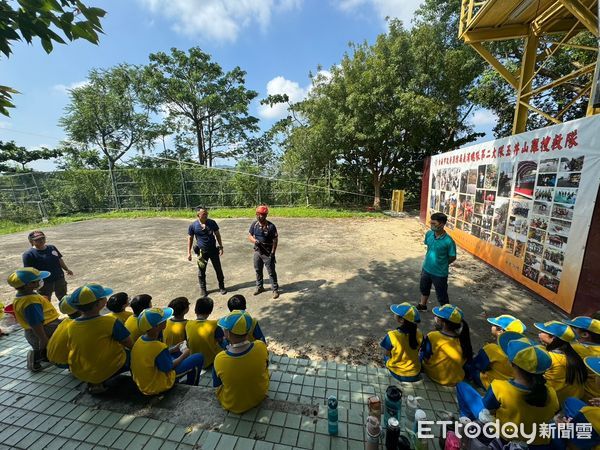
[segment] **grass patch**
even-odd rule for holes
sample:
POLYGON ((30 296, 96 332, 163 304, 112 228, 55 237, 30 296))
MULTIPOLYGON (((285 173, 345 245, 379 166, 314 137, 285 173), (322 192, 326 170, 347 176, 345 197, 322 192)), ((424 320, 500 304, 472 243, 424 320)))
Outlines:
MULTIPOLYGON (((186 209, 168 210, 163 211, 157 210, 125 210, 102 213, 79 214, 51 219, 47 222, 20 223, 7 220, 0 220, 0 235, 32 230, 38 228, 46 229, 49 227, 69 223, 95 219, 129 219, 163 217, 172 218, 184 218, 193 219, 194 211, 186 209)), ((333 209, 302 207, 282 207, 280 208, 270 208, 270 217, 301 218, 377 218, 388 217, 380 212, 373 212, 345 209, 333 209)), ((255 218, 255 208, 221 208, 210 210, 210 217, 214 219, 235 218, 255 218)))

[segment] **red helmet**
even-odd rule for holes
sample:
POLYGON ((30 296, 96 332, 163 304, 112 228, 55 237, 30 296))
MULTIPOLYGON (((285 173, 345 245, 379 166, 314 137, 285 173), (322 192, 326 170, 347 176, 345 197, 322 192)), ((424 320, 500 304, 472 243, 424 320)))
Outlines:
POLYGON ((265 205, 261 205, 256 208, 256 213, 258 214, 262 214, 267 215, 269 212, 269 210, 267 206, 265 205))

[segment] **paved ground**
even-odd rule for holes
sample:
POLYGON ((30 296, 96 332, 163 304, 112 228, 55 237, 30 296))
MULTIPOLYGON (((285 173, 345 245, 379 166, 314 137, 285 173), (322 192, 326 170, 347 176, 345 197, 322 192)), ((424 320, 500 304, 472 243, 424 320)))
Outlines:
MULTIPOLYGON (((272 300, 269 292, 253 298, 254 282, 251 245, 246 239, 250 221, 243 219, 219 220, 225 248, 223 264, 229 292, 245 294, 249 311, 258 318, 268 338, 270 350, 280 354, 332 360, 344 363, 366 364, 380 362, 379 339, 395 325, 388 306, 392 303, 419 300, 418 279, 425 248, 422 243, 423 229, 415 218, 357 219, 274 219, 281 237, 278 252, 278 270, 282 292, 279 300, 272 300)), ((174 297, 184 295, 194 301, 199 292, 195 265, 186 260, 187 220, 175 219, 86 220, 47 229, 48 242, 58 246, 76 277, 69 279, 71 289, 86 282, 97 282, 133 295, 144 292, 152 294, 156 306, 164 306, 174 297)), ((560 317, 560 313, 543 300, 514 283, 502 274, 460 250, 450 275, 450 299, 463 308, 470 324, 475 349, 488 339, 489 328, 483 317, 509 312, 521 318, 532 329, 532 322, 560 317)), ((1 259, 0 272, 4 278, 21 263, 20 255, 28 246, 25 233, 0 236, 1 259)), ((226 313, 226 297, 213 293, 216 304, 214 317, 226 313)), ((0 301, 9 302, 13 291, 5 284, 0 284, 0 301)), ((217 289, 214 272, 208 267, 209 288, 217 289)), ((424 318, 422 331, 433 329, 429 312, 424 318)))

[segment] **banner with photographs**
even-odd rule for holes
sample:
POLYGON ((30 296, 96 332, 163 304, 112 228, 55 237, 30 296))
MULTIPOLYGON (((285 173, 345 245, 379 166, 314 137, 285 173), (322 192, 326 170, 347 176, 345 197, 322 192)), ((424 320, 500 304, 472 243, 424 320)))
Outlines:
POLYGON ((428 217, 434 212, 442 212, 448 215, 447 230, 459 245, 538 293, 567 312, 571 311, 577 287, 590 224, 600 182, 600 116, 593 116, 433 156, 431 162, 428 217))

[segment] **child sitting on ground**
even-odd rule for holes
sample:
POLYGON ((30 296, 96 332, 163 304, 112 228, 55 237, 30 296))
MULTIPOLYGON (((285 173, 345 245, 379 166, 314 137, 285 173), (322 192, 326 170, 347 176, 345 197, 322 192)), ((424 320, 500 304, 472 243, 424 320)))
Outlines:
POLYGON ((574 397, 580 399, 584 398, 585 390, 584 386, 587 380, 588 374, 587 369, 582 359, 570 344, 576 340, 576 336, 573 330, 567 325, 557 321, 551 321, 544 323, 535 323, 534 326, 541 331, 538 335, 540 342, 544 345, 550 356, 552 361, 552 365, 546 372, 544 376, 548 385, 555 389, 560 404, 562 405, 567 397, 574 397))
MULTIPOLYGON (((246 310, 246 300, 244 296, 238 294, 231 297, 228 301, 227 305, 230 312, 237 310, 246 310)), ((251 343, 256 340, 262 340, 266 345, 266 339, 261 329, 257 320, 253 318, 253 321, 251 329, 248 334, 248 339, 251 343)))
POLYGON ((213 310, 214 304, 213 300, 208 297, 201 297, 196 301, 195 308, 196 319, 187 321, 185 332, 187 337, 187 345, 192 354, 201 353, 204 357, 204 369, 209 368, 213 363, 215 356, 225 348, 224 335, 223 330, 217 325, 217 321, 208 319, 213 310))
POLYGON ((81 317, 75 319, 67 329, 69 351, 68 362, 71 373, 80 380, 88 383, 88 391, 93 394, 104 392, 106 388, 104 382, 122 372, 129 370, 128 352, 124 349, 131 349, 132 345, 130 334, 121 321, 114 317, 105 315, 101 317, 100 312, 106 304, 107 296, 111 295, 113 291, 98 284, 87 284, 75 290, 68 298, 68 304, 82 313, 81 317))
POLYGON ((131 301, 130 305, 133 311, 133 315, 126 320, 124 324, 127 329, 131 335, 132 342, 135 343, 138 338, 143 334, 138 327, 138 318, 142 311, 152 307, 152 297, 147 294, 141 294, 135 296, 131 301))
POLYGON ((26 340, 33 347, 27 354, 27 368, 34 373, 43 369, 41 363, 46 357, 46 349, 48 341, 60 323, 59 314, 49 300, 35 291, 43 286, 42 280, 50 276, 50 272, 37 270, 31 267, 16 270, 7 279, 9 285, 18 291, 12 304, 17 322, 23 327, 26 340))
POLYGON ((453 386, 464 379, 465 375, 463 367, 466 363, 472 360, 473 354, 468 324, 464 319, 462 310, 456 306, 449 304, 433 308, 436 331, 429 332, 423 342, 420 355, 424 370, 431 380, 439 384, 447 386, 453 386))
POLYGON ((412 382, 420 380, 421 363, 419 359, 419 349, 423 340, 423 336, 417 325, 420 321, 420 316, 418 310, 413 306, 406 302, 399 304, 391 305, 390 310, 394 313, 395 318, 399 325, 396 330, 389 331, 379 345, 385 350, 384 362, 393 377, 404 382, 412 382))
POLYGON ((67 343, 68 339, 68 328, 73 322, 73 320, 79 317, 81 313, 68 304, 68 295, 62 298, 59 303, 59 309, 61 313, 69 315, 67 319, 63 319, 50 338, 47 347, 47 356, 49 361, 61 368, 68 368, 68 357, 69 351, 67 343))
POLYGON ((230 343, 226 351, 222 351, 215 357, 213 369, 213 386, 218 387, 216 395, 221 405, 224 409, 234 413, 240 414, 258 405, 266 397, 269 385, 268 354, 266 345, 261 341, 250 342, 247 337, 252 325, 252 318, 247 312, 236 309, 218 321, 218 325, 224 330, 225 336, 230 343))
POLYGON ((118 292, 118 293, 111 295, 107 302, 106 308, 111 311, 108 315, 118 318, 124 324, 128 318, 134 314, 130 311, 125 310, 129 304, 129 297, 127 293, 123 292, 118 292))
MULTIPOLYGON (((585 358, 592 357, 600 357, 600 320, 594 319, 590 317, 580 316, 570 321, 564 322, 571 327, 577 335, 578 343, 572 343, 573 348, 585 362, 585 358)), ((584 400, 589 401, 593 398, 600 398, 600 378, 588 366, 588 377, 584 386, 585 391, 584 400)))
POLYGON ((161 333, 166 327, 168 319, 173 315, 173 308, 152 308, 143 310, 138 319, 140 330, 145 333, 135 342, 131 352, 131 370, 133 378, 140 391, 146 395, 156 395, 171 389, 178 378, 187 376, 186 384, 197 386, 203 365, 203 358, 201 354, 190 355, 189 349, 184 350, 179 357, 173 359, 166 344, 160 340, 161 333))
MULTIPOLYGON (((494 379, 507 380, 512 378, 513 374, 512 367, 506 355, 496 342, 484 345, 473 359, 472 363, 468 365, 468 374, 472 381, 486 390, 494 379)), ((494 318, 486 318, 491 325, 491 333, 495 342, 499 335, 506 331, 510 331, 519 333, 523 333, 526 329, 522 321, 510 315, 501 315, 494 318)))
POLYGON ((172 347, 186 340, 186 332, 185 332, 187 320, 186 321, 185 316, 189 311, 190 302, 186 297, 177 297, 169 302, 168 307, 173 310, 173 317, 169 318, 166 323, 166 327, 163 333, 163 341, 167 346, 172 347))
POLYGON ((522 426, 525 434, 535 437, 528 449, 550 449, 550 433, 540 433, 541 425, 549 423, 560 407, 555 390, 546 386, 543 374, 552 365, 548 352, 521 334, 507 331, 499 336, 498 343, 507 356, 513 368, 513 377, 509 380, 493 380, 483 398, 472 386, 465 382, 458 383, 456 391, 462 424, 466 424, 471 421, 489 422, 498 419, 501 437, 504 442, 492 442, 487 448, 510 448, 502 444, 512 441, 524 442, 528 439, 515 428, 522 426), (493 417, 490 411, 495 411, 493 417))

